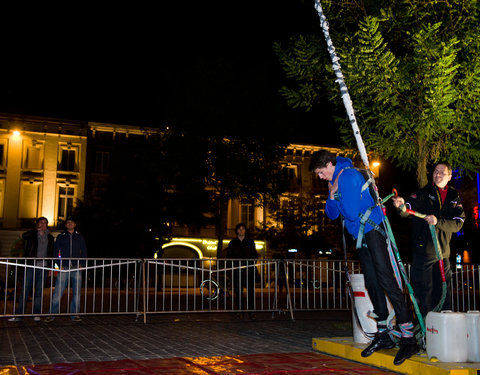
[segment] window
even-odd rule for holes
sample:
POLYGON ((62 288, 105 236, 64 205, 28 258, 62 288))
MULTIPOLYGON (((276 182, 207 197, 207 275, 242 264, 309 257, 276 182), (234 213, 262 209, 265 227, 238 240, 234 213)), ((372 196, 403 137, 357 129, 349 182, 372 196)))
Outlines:
POLYGON ((0 217, 3 217, 4 203, 5 182, 5 181, 6 180, 2 179, 0 181, 0 217))
POLYGON ((58 214, 57 218, 60 220, 64 220, 73 213, 75 194, 75 186, 58 186, 58 214))
POLYGON ((109 168, 109 160, 110 154, 109 152, 101 151, 96 151, 95 158, 95 166, 94 171, 98 173, 107 173, 109 168))
POLYGON ((73 144, 71 142, 59 144, 58 161, 58 170, 68 172, 78 172, 78 162, 80 147, 80 145, 73 144))
POLYGON ((241 203, 241 215, 240 219, 246 226, 249 229, 253 228, 255 223, 254 218, 254 208, 255 208, 253 203, 241 203))
POLYGON ((43 143, 39 142, 35 140, 29 141, 25 140, 23 146, 23 162, 22 166, 24 169, 37 170, 43 169, 43 143))
POLYGON ((20 187, 19 212, 19 219, 25 219, 36 218, 38 215, 38 211, 40 199, 41 187, 41 183, 37 182, 22 181, 20 187))
POLYGON ((3 167, 4 165, 5 157, 4 153, 5 149, 5 145, 2 143, 0 143, 0 167, 3 167))
POLYGON ((295 181, 296 183, 298 168, 297 170, 297 165, 289 165, 291 166, 287 166, 288 179, 291 181, 295 181))
POLYGON ((63 149, 62 152, 60 167, 60 170, 65 171, 75 171, 75 164, 76 154, 75 150, 68 150, 63 149))

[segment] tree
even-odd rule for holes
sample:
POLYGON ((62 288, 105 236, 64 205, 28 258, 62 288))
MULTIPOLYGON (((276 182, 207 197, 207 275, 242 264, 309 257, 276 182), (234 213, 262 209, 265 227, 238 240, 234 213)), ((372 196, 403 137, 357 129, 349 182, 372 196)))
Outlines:
POLYGON ((89 189, 84 200, 79 203, 77 213, 88 242, 90 254, 106 257, 152 257, 155 250, 160 250, 163 243, 169 240, 171 227, 175 223, 193 226, 202 226, 208 223, 207 215, 212 210, 210 198, 205 189, 205 180, 206 170, 203 155, 205 146, 196 138, 170 131, 160 136, 152 136, 148 139, 116 139, 112 148, 108 179, 95 190, 94 186, 97 181, 90 181, 89 189))
MULTIPOLYGON (((469 173, 478 170, 480 157, 480 126, 479 122, 480 98, 480 47, 479 4, 475 1, 388 1, 340 2, 327 0, 323 2, 336 50, 341 57, 342 68, 366 147, 407 169, 416 168, 418 186, 424 186, 427 181, 427 166, 434 161, 445 160, 469 173)), ((282 87, 282 93, 290 105, 309 110, 327 97, 340 105, 324 42, 319 35, 292 37, 286 47, 277 42, 274 47, 287 76, 294 81, 293 87, 282 87)), ((341 127, 344 141, 351 146, 353 137, 349 124, 342 118, 341 127)))
POLYGON ((223 137, 211 137, 207 139, 209 147, 206 160, 209 171, 207 175, 207 185, 214 191, 213 198, 216 209, 216 221, 218 240, 217 257, 221 257, 225 224, 228 200, 233 199, 238 199, 242 201, 255 201, 257 205, 264 205, 278 196, 283 190, 283 175, 280 162, 284 154, 284 146, 266 139, 247 137, 223 137))

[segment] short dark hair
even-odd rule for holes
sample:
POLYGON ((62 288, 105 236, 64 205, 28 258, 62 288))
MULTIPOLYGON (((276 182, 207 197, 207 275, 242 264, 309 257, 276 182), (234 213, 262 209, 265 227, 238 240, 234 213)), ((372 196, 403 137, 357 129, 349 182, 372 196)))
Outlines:
POLYGON ((238 230, 240 227, 244 227, 245 229, 246 230, 247 230, 246 225, 244 223, 240 223, 236 225, 235 229, 235 233, 238 234, 238 230))
POLYGON ((438 161, 440 162, 436 162, 433 167, 433 171, 435 170, 438 165, 445 165, 450 173, 451 175, 452 171, 453 173, 451 165, 448 162, 444 161, 438 161))
POLYGON ((309 170, 312 172, 319 168, 325 168, 328 163, 331 162, 334 167, 336 164, 336 155, 326 150, 321 150, 313 153, 310 159, 309 170))
POLYGON ((37 218, 36 220, 36 224, 38 224, 40 221, 45 220, 48 225, 48 220, 47 218, 42 216, 42 217, 37 218))

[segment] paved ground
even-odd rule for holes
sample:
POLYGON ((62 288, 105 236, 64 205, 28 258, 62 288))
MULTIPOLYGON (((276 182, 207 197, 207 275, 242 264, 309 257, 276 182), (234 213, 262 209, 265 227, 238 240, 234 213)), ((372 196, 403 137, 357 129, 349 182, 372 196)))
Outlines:
POLYGON ((142 320, 136 321, 134 316, 98 316, 84 317, 82 322, 73 322, 67 317, 58 317, 52 323, 34 322, 31 317, 17 323, 8 322, 6 318, 0 319, 0 372, 7 374, 72 374, 110 373, 114 372, 142 374, 233 374, 240 373, 263 374, 294 374, 300 372, 351 374, 386 374, 391 372, 315 352, 312 348, 312 337, 325 337, 352 336, 351 315, 347 312, 297 314, 292 322, 287 315, 258 314, 255 320, 246 318, 239 319, 233 314, 161 315, 149 316, 146 325, 142 320))
POLYGON ((273 317, 269 314, 259 314, 254 322, 247 318, 238 320, 234 314, 160 315, 148 316, 147 325, 140 321, 135 321, 135 316, 98 316, 84 317, 82 322, 74 323, 66 317, 60 317, 50 323, 34 322, 32 318, 26 318, 20 323, 8 322, 5 318, 0 320, 1 333, 0 348, 0 366, 62 363, 90 361, 107 361, 129 359, 141 359, 236 355, 267 353, 312 352, 312 337, 352 336, 351 319, 349 313, 320 313, 296 314, 296 320, 292 322, 287 315, 273 317))

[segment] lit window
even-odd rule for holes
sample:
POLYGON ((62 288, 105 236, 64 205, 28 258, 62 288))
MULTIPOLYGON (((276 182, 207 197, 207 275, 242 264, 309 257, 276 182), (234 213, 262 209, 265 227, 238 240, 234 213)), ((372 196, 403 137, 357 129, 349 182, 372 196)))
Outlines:
POLYGON ((246 226, 246 227, 250 229, 254 227, 254 206, 251 202, 249 203, 241 203, 241 222, 243 222, 246 226))
POLYGON ((34 140, 35 141, 25 141, 23 149, 23 164, 22 166, 24 169, 37 170, 43 169, 43 143, 38 142, 34 140))
POLYGON ((22 181, 20 187, 19 210, 19 219, 29 219, 34 218, 38 216, 38 212, 41 188, 41 183, 37 182, 22 181))

